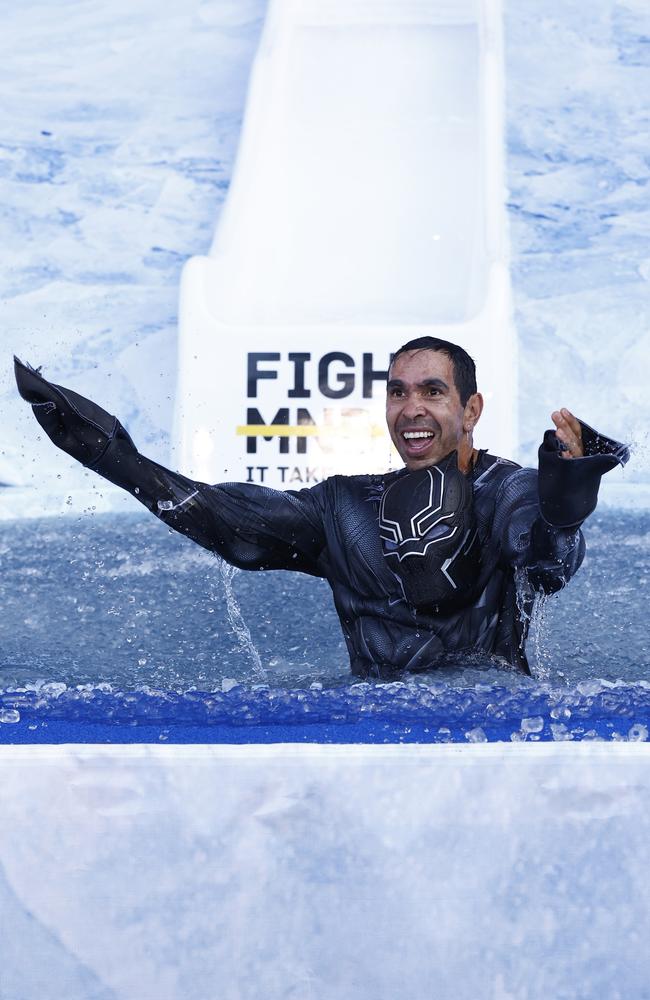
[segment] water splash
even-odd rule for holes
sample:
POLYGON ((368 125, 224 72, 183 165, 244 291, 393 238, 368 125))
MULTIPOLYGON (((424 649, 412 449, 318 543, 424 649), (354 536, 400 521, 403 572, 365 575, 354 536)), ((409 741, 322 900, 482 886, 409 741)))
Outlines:
POLYGON ((260 655, 253 641, 250 630, 244 618, 233 587, 233 578, 238 571, 236 567, 228 564, 221 558, 217 557, 226 600, 228 618, 231 628, 241 647, 248 655, 252 662, 255 675, 262 680, 267 680, 267 673, 262 663, 260 655))
MULTIPOLYGON (((534 678, 539 681, 548 681, 551 676, 551 658, 546 639, 548 634, 547 623, 547 617, 550 595, 538 593, 535 598, 530 615, 528 648, 529 660, 534 678)), ((561 678, 565 675, 560 673, 561 678)))
POLYGON ((545 639, 549 595, 535 591, 531 585, 525 568, 518 568, 515 572, 516 598, 517 606, 520 617, 527 629, 526 653, 533 678, 538 681, 542 682, 549 681, 551 674, 551 658, 545 639))
POLYGON ((637 427, 631 432, 629 448, 633 462, 634 475, 647 475, 650 470, 650 432, 644 428, 637 427))
POLYGON ((168 511, 173 511, 178 509, 183 506, 196 496, 197 496, 199 491, 195 490, 183 499, 175 503, 171 500, 157 500, 157 508, 159 512, 168 511))

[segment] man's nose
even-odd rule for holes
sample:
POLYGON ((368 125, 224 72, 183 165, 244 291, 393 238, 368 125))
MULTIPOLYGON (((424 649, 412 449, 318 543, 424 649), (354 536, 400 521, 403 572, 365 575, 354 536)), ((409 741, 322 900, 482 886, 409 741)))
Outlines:
POLYGON ((406 400, 402 410, 402 417, 409 419, 414 419, 418 417, 425 416, 427 412, 422 398, 418 396, 411 396, 406 400))

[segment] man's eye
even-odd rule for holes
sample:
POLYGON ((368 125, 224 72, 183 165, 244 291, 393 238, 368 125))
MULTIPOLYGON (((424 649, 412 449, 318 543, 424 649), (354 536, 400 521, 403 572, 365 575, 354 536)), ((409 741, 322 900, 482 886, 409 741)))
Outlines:
POLYGON ((428 390, 428 395, 431 396, 436 396, 440 394, 440 390, 438 388, 434 387, 429 387, 428 390))
POLYGON ((400 397, 404 394, 402 390, 397 388, 394 388, 389 391, 389 396, 394 398, 395 397, 400 397))

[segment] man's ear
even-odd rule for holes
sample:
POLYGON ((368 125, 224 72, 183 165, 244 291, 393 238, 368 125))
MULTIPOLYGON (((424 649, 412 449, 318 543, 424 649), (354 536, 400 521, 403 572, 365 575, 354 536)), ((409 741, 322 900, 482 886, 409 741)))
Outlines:
POLYGON ((477 392, 470 396, 464 408, 463 424, 463 428, 468 434, 472 432, 482 413, 484 404, 483 398, 481 394, 477 392))

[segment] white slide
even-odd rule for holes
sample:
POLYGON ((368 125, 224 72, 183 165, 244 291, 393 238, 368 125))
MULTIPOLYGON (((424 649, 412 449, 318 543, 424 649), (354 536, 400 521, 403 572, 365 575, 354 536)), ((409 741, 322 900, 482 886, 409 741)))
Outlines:
POLYGON ((254 64, 233 180, 209 255, 190 258, 184 269, 180 298, 179 375, 175 421, 175 461, 180 470, 205 481, 246 480, 283 488, 309 485, 333 473, 383 472, 390 466, 391 449, 383 418, 385 375, 391 352, 413 337, 429 334, 460 343, 475 357, 486 405, 476 444, 510 458, 516 449, 516 344, 511 321, 503 162, 502 12, 498 0, 271 0, 254 64))

